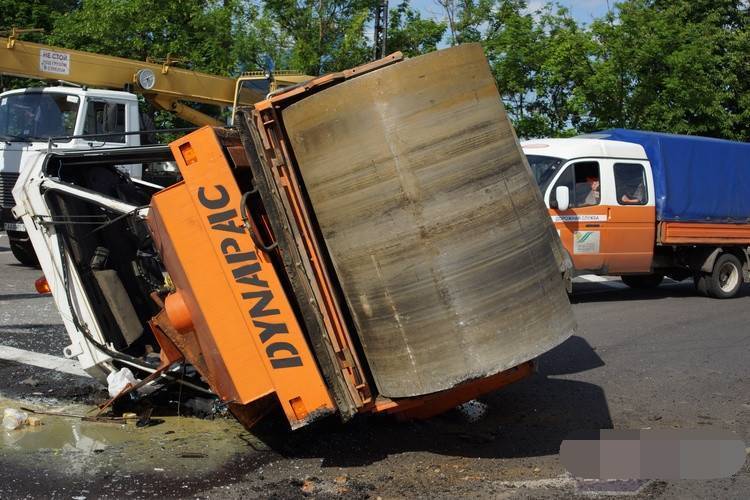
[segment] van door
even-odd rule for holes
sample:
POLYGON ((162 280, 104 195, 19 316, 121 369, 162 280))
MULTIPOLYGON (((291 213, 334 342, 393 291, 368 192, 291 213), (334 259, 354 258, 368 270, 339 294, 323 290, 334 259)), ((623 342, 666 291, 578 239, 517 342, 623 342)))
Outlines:
POLYGON ((564 246, 572 258, 576 271, 606 272, 606 264, 602 250, 605 243, 607 216, 607 208, 604 204, 607 197, 606 184, 602 184, 602 161, 593 160, 576 160, 563 167, 555 180, 550 185, 545 196, 549 211, 564 246), (557 186, 566 186, 570 195, 569 209, 564 211, 557 210, 556 190, 557 186))
POLYGON ((606 274, 646 273, 651 271, 655 238, 655 214, 653 182, 648 162, 633 160, 601 159, 575 160, 564 166, 545 194, 545 200, 554 223, 578 273, 587 272, 606 274), (570 208, 565 211, 557 210, 556 186, 567 186, 570 194, 570 208))
POLYGON ((648 162, 629 160, 613 160, 612 169, 615 195, 615 199, 610 208, 607 226, 606 245, 601 248, 605 252, 608 269, 610 274, 651 272, 655 239, 655 206, 652 181, 648 162))

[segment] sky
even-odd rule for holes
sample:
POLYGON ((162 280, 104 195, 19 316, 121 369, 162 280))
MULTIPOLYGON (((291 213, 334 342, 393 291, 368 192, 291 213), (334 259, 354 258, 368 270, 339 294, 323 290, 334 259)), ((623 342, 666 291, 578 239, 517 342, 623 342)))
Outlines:
MULTIPOLYGON (((570 10, 572 15, 577 21, 588 24, 595 18, 603 16, 607 12, 608 6, 608 0, 557 0, 558 3, 566 7, 570 10)), ((444 19, 444 13, 434 0, 412 0, 412 5, 416 8, 426 17, 437 19, 444 19)), ((547 0, 527 0, 530 12, 535 10, 547 3, 547 0)), ((398 0, 390 0, 390 4, 391 8, 398 4, 398 0)), ((613 8, 616 0, 609 0, 609 5, 613 8)))

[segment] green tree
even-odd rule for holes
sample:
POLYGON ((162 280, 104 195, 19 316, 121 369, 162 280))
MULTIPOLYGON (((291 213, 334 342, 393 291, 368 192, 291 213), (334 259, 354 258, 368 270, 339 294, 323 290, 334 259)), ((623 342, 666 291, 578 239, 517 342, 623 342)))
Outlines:
POLYGON ((387 46, 388 52, 402 51, 406 56, 411 57, 436 50, 438 45, 444 37, 447 28, 446 24, 430 19, 423 19, 418 11, 414 10, 410 5, 408 0, 403 0, 397 7, 389 11, 387 46))
MULTIPOLYGON (((23 40, 43 43, 53 28, 55 18, 62 13, 67 12, 75 8, 79 2, 74 0, 25 1, 11 0, 0 0, 0 30, 9 33, 12 28, 25 28, 40 29, 44 31, 22 34, 23 40)), ((41 82, 28 79, 0 75, 0 85, 3 89, 22 88, 41 84, 41 82)))
POLYGON ((593 23, 591 29, 596 45, 592 59, 593 73, 585 82, 585 98, 590 118, 582 129, 592 129, 616 126, 739 139, 747 139, 747 74, 748 70, 747 35, 748 8, 746 2, 731 0, 628 0, 618 4, 619 12, 593 23))
POLYGON ((529 137, 571 135, 576 132, 576 127, 584 120, 586 111, 585 100, 579 89, 579 85, 590 73, 589 56, 592 46, 588 33, 577 25, 565 8, 548 4, 535 12, 529 12, 525 0, 498 0, 486 21, 487 29, 482 38, 489 61, 505 104, 520 137, 529 137))
POLYGON ((33 33, 24 35, 25 40, 41 42, 45 41, 45 34, 51 31, 54 24, 54 20, 59 14, 73 10, 80 3, 75 0, 24 1, 14 0, 0 0, 0 29, 7 30, 14 28, 32 28, 43 29, 45 33, 33 33))
POLYGON ((205 0, 157 1, 153 0, 84 0, 79 8, 57 17, 49 41, 60 46, 135 59, 164 59, 169 56, 181 60, 183 65, 197 70, 226 75, 235 72, 237 59, 235 37, 237 26, 234 21, 243 14, 243 3, 239 0, 225 0, 221 2, 205 0))
POLYGON ((530 106, 536 98, 533 92, 535 80, 543 61, 542 53, 538 49, 544 34, 532 15, 524 12, 527 4, 521 0, 500 0, 497 5, 497 9, 489 22, 489 29, 484 41, 485 51, 507 110, 517 129, 519 136, 528 137, 545 135, 546 130, 543 117, 530 111, 530 106))
POLYGON ((340 70, 366 62, 371 58, 372 51, 365 36, 366 23, 371 19, 376 0, 265 0, 263 6, 263 16, 273 22, 276 28, 280 41, 287 51, 283 58, 292 69, 298 70, 310 75, 317 75, 340 70))
POLYGON ((496 0, 433 0, 444 11, 448 30, 448 42, 452 45, 482 41, 484 37, 483 31, 496 4, 504 2, 496 0))

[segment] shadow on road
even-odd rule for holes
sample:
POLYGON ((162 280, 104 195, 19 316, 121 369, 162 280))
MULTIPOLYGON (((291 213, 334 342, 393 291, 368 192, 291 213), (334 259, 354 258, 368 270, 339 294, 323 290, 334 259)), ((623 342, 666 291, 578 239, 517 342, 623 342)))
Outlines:
POLYGON ((4 294, 0 295, 0 302, 3 302, 17 300, 22 300, 40 298, 48 298, 51 296, 48 294, 43 295, 38 293, 21 293, 19 294, 4 294))
POLYGON ((542 355, 538 360, 538 372, 543 375, 562 375, 578 373, 597 368, 606 365, 601 358, 586 340, 582 337, 574 335, 558 346, 550 351, 542 355))
POLYGON ((10 251, 10 247, 0 246, 0 252, 6 252, 10 251))
MULTIPOLYGON (((691 281, 664 284, 653 289, 616 288, 595 283, 575 283, 573 294, 570 298, 572 304, 640 300, 653 300, 671 298, 695 297, 707 300, 719 300, 701 296, 696 291, 691 281)), ((750 286, 744 285, 736 298, 750 297, 750 286)))
POLYGON ((36 265, 28 265, 17 262, 13 261, 15 262, 7 262, 3 265, 6 267, 18 268, 23 269, 32 270, 37 269, 35 270, 40 270, 41 268, 38 264, 36 265))
POLYGON ((572 430, 613 428, 604 391, 597 385, 576 381, 553 378, 549 375, 578 372, 602 366, 603 362, 583 338, 574 337, 541 358, 539 373, 482 399, 489 406, 486 416, 476 423, 469 422, 463 414, 456 410, 426 421, 402 422, 386 416, 361 416, 344 425, 333 418, 293 433, 279 433, 277 429, 264 429, 265 424, 254 430, 275 451, 292 458, 322 458, 324 467, 338 467, 367 465, 382 460, 391 455, 414 451, 425 451, 454 457, 510 458, 542 456, 557 454, 562 441, 572 430))

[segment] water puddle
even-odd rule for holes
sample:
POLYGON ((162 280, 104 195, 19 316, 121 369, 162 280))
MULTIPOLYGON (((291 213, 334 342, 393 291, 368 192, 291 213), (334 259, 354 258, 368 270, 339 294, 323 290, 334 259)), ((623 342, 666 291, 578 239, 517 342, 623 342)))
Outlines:
MULTIPOLYGON (((150 471, 183 474, 199 474, 219 468, 239 455, 245 456, 255 454, 264 446, 233 419, 223 418, 208 420, 188 417, 158 416, 162 423, 149 427, 137 428, 134 420, 127 423, 90 422, 75 418, 34 414, 43 422, 39 427, 26 426, 16 430, 0 429, 0 444, 2 461, 9 460, 19 465, 44 463, 45 467, 73 472, 145 472, 150 471)), ((23 402, 0 398, 0 416, 5 408, 27 407, 31 409, 81 415, 90 414, 91 406, 75 405, 52 407, 42 407, 23 402)))

